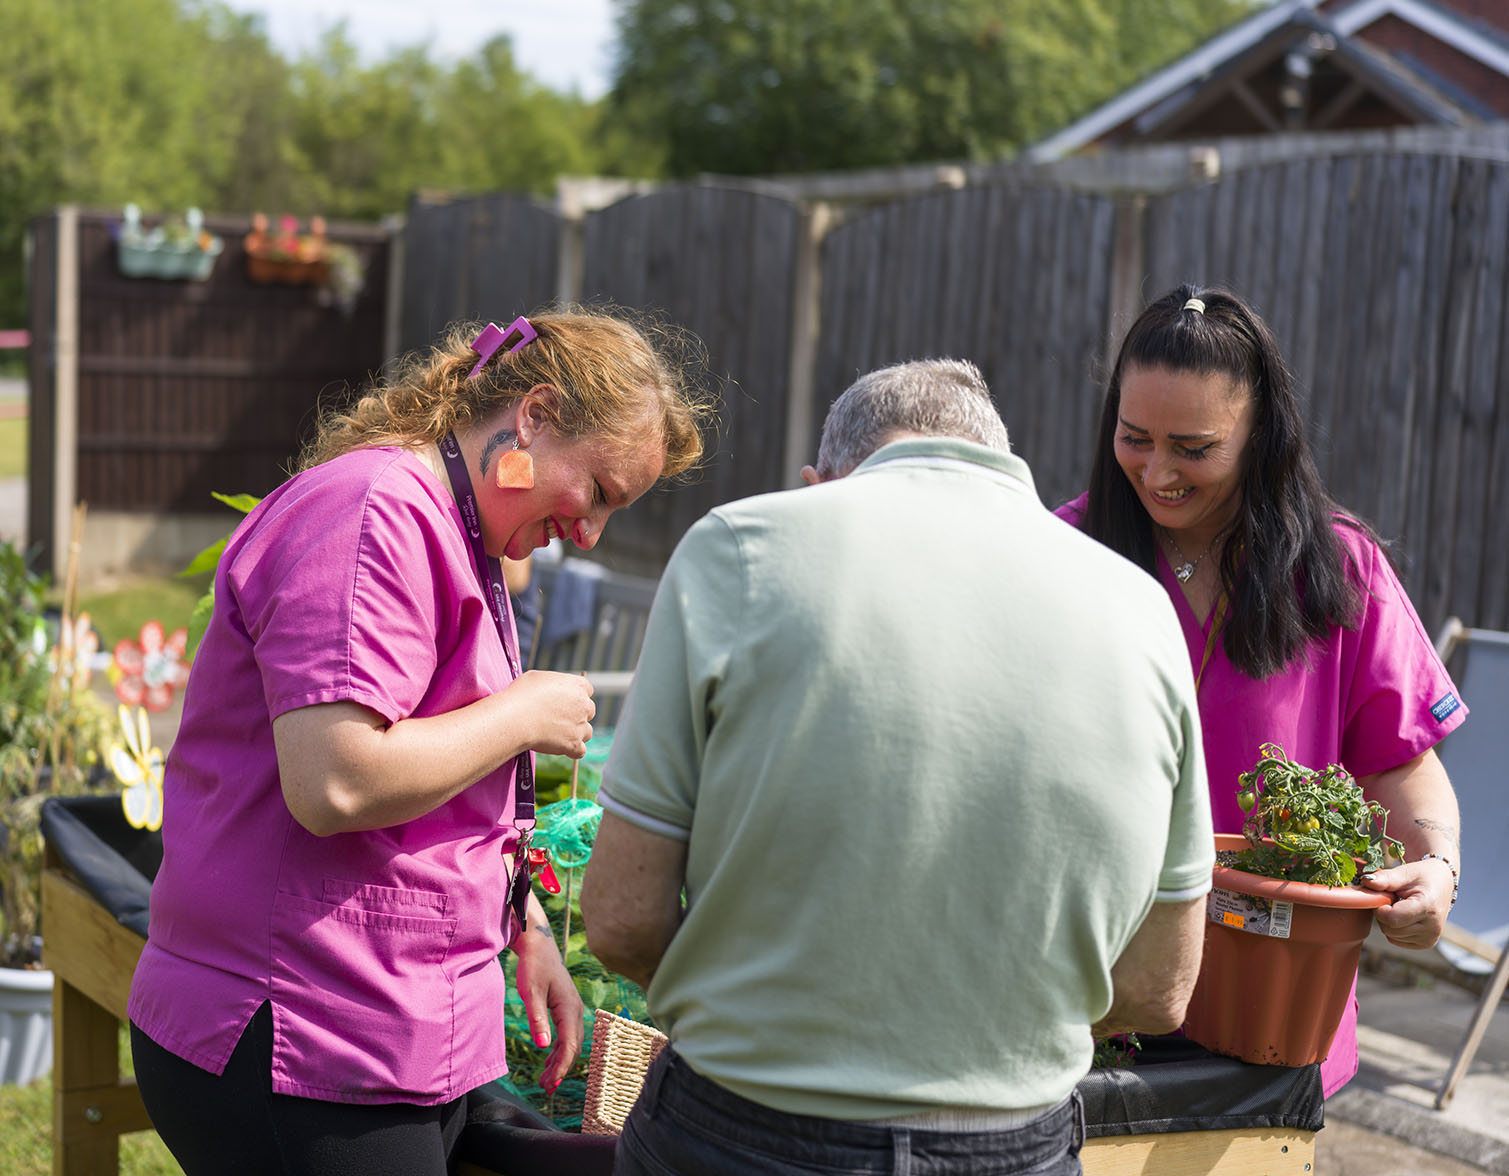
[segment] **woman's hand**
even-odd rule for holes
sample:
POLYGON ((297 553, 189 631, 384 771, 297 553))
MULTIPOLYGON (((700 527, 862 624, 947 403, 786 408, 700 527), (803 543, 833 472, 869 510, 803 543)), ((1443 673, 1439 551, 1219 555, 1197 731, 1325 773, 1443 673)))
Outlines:
POLYGON ((1373 889, 1390 892, 1394 904, 1377 912, 1377 923, 1387 939, 1397 947, 1427 949, 1435 945, 1448 918, 1454 890, 1452 870, 1442 860, 1423 857, 1428 853, 1444 855, 1460 868, 1460 819, 1455 795, 1435 751, 1429 750, 1393 769, 1357 779, 1365 794, 1389 809, 1389 831, 1405 845, 1405 864, 1377 871, 1365 880, 1373 889))
POLYGON ((505 690, 505 695, 529 712, 528 729, 535 733, 530 747, 537 752, 579 758, 585 755, 587 742, 593 737, 591 722, 596 710, 591 682, 583 675, 531 669, 523 674, 505 690))
POLYGON ((578 1056, 584 1037, 584 1005, 558 950, 538 899, 530 894, 524 926, 510 946, 516 956, 515 984, 524 1005, 534 1043, 542 1049, 555 1043, 539 1078, 540 1086, 549 1093, 554 1092, 578 1056))
POLYGON ((1414 949, 1432 948, 1439 939, 1452 905, 1453 876, 1448 866, 1440 859, 1428 859, 1377 871, 1364 879, 1372 889, 1390 892, 1393 904, 1377 911, 1376 920, 1385 937, 1395 946, 1414 949))

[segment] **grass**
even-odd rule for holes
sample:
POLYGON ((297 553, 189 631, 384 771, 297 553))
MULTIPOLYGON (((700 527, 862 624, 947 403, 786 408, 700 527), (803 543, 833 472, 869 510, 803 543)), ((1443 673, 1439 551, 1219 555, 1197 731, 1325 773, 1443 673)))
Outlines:
POLYGON ((100 649, 108 654, 121 639, 136 640, 143 624, 154 619, 160 621, 168 632, 187 625, 195 604, 208 585, 209 576, 201 576, 190 579, 166 576, 153 578, 132 578, 80 592, 79 611, 88 613, 93 627, 100 637, 100 649))
POLYGON ((21 478, 27 475, 27 419, 23 417, 15 418, 0 418, 0 478, 21 478))
MULTIPOLYGON (((0 1086, 0 1171, 10 1176, 49 1176, 52 1170, 51 1077, 24 1086, 0 1086)), ((182 1176, 182 1171, 155 1132, 147 1131, 121 1136, 119 1147, 121 1176, 182 1176)), ((123 1073, 132 1073, 127 1030, 122 1026, 120 1034, 120 1062, 123 1073)))

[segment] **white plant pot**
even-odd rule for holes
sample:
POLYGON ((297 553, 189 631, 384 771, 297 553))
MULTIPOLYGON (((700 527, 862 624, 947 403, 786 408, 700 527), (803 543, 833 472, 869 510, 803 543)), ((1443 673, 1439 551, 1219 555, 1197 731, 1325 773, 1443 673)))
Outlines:
POLYGON ((0 1085, 25 1085, 50 1073, 53 1058, 52 1035, 52 995, 54 976, 51 971, 8 968, 0 967, 0 1085))

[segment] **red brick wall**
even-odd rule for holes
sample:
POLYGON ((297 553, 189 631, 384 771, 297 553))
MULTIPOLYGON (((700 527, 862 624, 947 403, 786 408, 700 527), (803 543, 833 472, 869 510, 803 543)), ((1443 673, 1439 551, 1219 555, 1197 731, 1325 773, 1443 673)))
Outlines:
MULTIPOLYGON (((1493 69, 1430 36, 1415 26, 1390 14, 1357 31, 1356 37, 1371 46, 1418 63, 1452 86, 1473 96, 1477 101, 1503 118, 1509 118, 1509 78, 1493 69)), ((1474 0, 1457 0, 1458 4, 1467 5, 1474 0)), ((1493 1, 1506 7, 1504 0, 1493 1)))

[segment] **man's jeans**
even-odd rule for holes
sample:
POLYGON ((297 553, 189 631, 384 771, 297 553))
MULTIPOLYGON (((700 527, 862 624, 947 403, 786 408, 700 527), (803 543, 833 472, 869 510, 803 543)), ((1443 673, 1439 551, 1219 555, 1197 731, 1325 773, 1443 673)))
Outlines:
POLYGON ((652 1064, 641 1094, 625 1124, 616 1152, 614 1176, 769 1176, 773 1173, 891 1174, 909 1176, 1082 1176, 1079 1153, 1083 1140, 1083 1113, 1077 1093, 1027 1126, 1007 1130, 959 1133, 881 1126, 789 1114, 749 1101, 698 1075, 667 1046, 652 1064))

